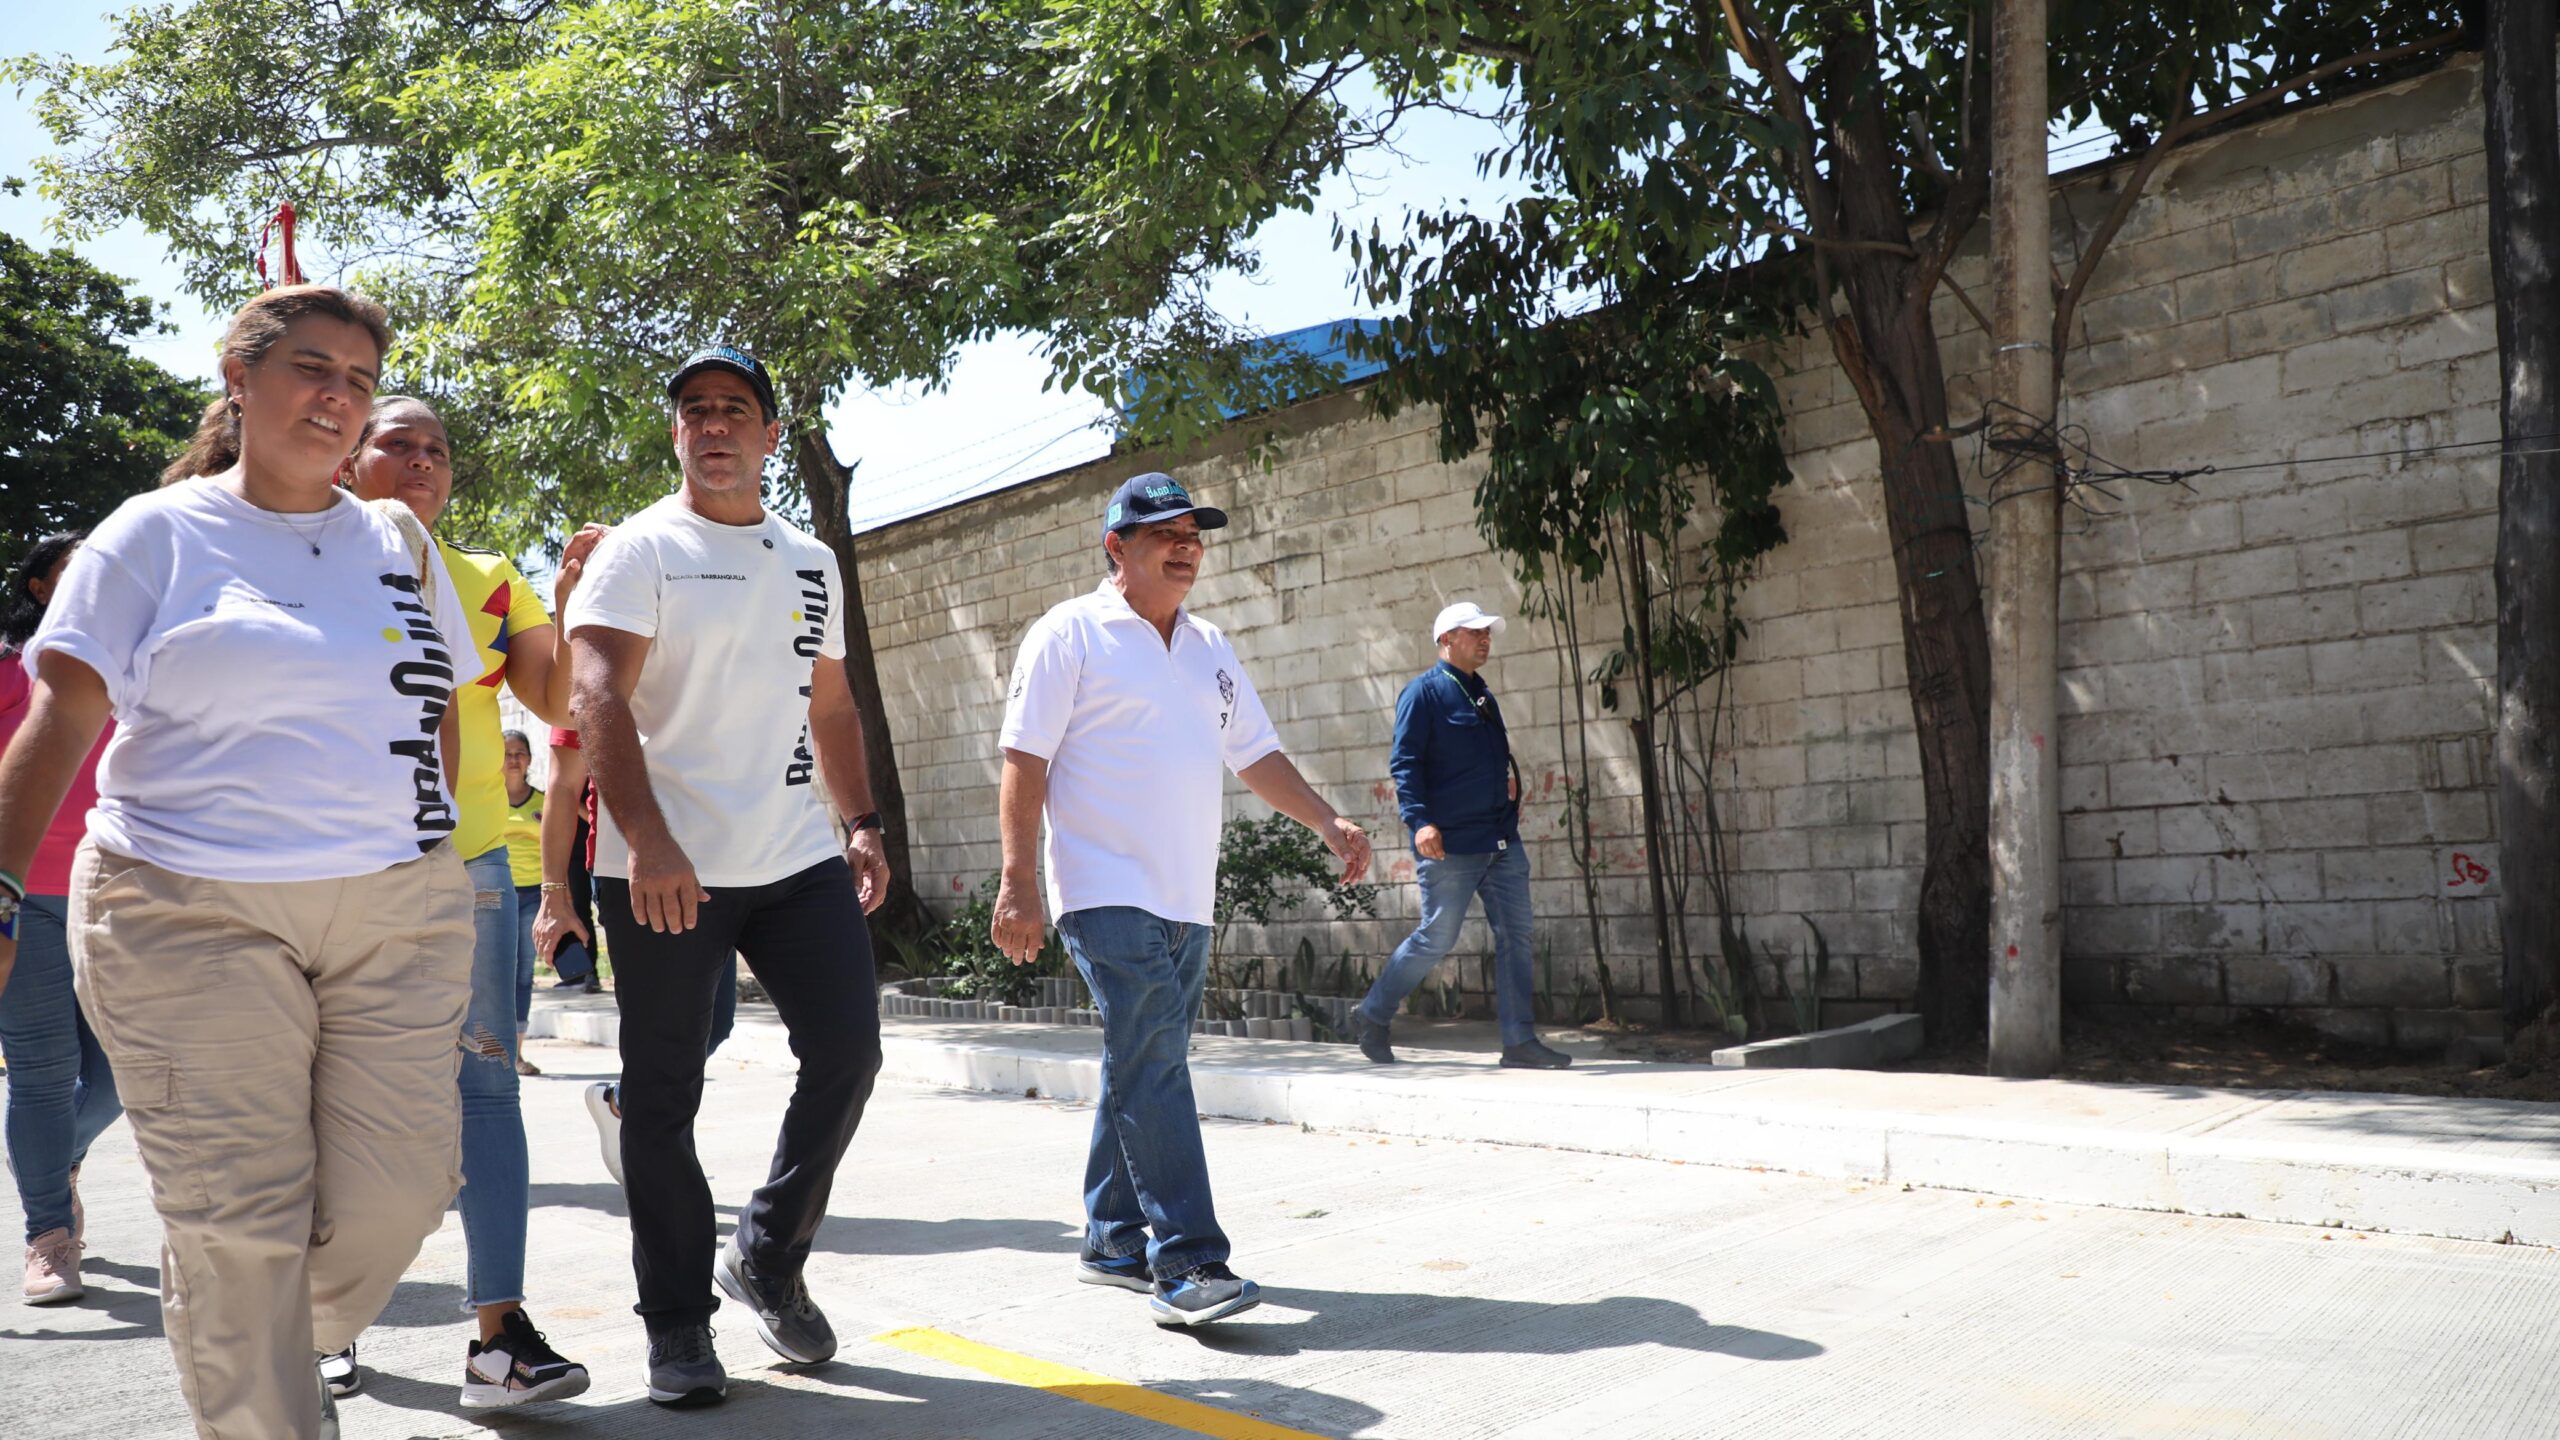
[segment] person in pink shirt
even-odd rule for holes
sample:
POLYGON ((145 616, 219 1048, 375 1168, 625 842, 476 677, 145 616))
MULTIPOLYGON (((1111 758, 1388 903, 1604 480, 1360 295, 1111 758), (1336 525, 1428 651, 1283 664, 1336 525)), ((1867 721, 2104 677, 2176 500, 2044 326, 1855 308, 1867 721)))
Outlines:
MULTIPOLYGON (((76 1003, 65 925, 71 863, 96 796, 95 770, 114 728, 110 721, 81 765, 23 880, 18 957, 0 992, 0 1050, 8 1069, 5 1127, 7 1156, 23 1211, 27 1242, 22 1297, 30 1305, 63 1304, 81 1299, 82 1215, 75 1187, 88 1146, 122 1114, 109 1062, 76 1003)), ((38 540, 9 575, 0 618, 0 749, 4 749, 26 716, 31 683, 19 649, 34 632, 80 536, 60 532, 38 540)))

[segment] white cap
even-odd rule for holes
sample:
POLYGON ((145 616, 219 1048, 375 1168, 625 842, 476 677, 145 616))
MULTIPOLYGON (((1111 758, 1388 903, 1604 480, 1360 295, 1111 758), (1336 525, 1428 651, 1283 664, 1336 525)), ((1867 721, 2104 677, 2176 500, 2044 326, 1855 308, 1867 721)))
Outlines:
POLYGON ((1435 641, 1456 629, 1489 629, 1494 637, 1499 637, 1507 627, 1507 622, 1501 617, 1485 613, 1473 601, 1462 601, 1451 604, 1440 611, 1435 619, 1431 633, 1435 641))

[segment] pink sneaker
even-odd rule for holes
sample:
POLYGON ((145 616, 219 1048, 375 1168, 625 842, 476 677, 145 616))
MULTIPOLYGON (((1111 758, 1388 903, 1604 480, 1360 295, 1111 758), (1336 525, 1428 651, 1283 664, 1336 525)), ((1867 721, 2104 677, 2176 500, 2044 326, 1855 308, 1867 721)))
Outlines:
POLYGON ((78 1301, 85 1293, 79 1277, 80 1245, 66 1228, 55 1228, 37 1237, 27 1246, 22 1297, 27 1305, 47 1305, 78 1301))

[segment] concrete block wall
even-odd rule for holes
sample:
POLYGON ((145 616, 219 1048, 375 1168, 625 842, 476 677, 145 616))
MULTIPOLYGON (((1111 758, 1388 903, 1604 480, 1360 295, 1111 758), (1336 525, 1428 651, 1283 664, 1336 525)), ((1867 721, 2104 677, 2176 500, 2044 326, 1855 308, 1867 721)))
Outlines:
MULTIPOLYGON (((2419 1047, 2495 1023, 2497 865, 2486 739, 2496 467, 2477 452, 2397 453, 2497 436, 2476 65, 2464 61, 2426 77, 2219 136, 2165 165, 2100 268, 2077 316, 2064 410, 2092 450, 2125 467, 2218 468, 2179 487, 2127 482, 2067 517, 2061 603, 2067 998, 2084 1013, 2145 1006, 2208 1022, 2263 1008, 2352 1037, 2419 1047)), ((1381 840, 1381 921, 1285 923, 1228 937, 1234 953, 1381 959, 1413 921, 1415 892, 1384 766, 1393 695, 1428 660, 1427 619, 1452 597, 1514 607, 1518 592, 1473 530, 1474 467, 1439 464, 1427 413, 1377 420, 1356 393, 1297 407, 1266 463, 1234 436, 1196 456, 1100 461, 864 536, 865 585, 928 897, 958 894, 996 867, 994 733, 1014 642, 1039 612, 1099 580, 1098 506, 1126 473, 1170 467, 1237 522, 1215 541, 1194 608, 1229 629, 1300 765, 1381 840)), ((1858 1018, 1909 999, 1923 809, 1873 440, 1818 336, 1777 358, 1796 480, 1781 502, 1791 538, 1748 593, 1751 645, 1735 676, 1736 744, 1717 764, 1738 836, 1736 902, 1759 940, 1800 955, 1811 918, 1832 948, 1831 1017, 1858 1018)), ((1491 666, 1531 780, 1530 853, 1554 989, 1589 975, 1589 945, 1558 792, 1568 669, 1546 627, 1515 623, 1491 666)), ((1630 752, 1623 722, 1594 718, 1604 947, 1620 992, 1642 1001, 1652 975, 1630 752)), ((1976 415, 1989 350, 1960 305, 1944 296, 1937 313, 1957 421, 1976 415)), ((2055 258, 2067 273, 2120 176, 2104 169, 2063 180, 2055 258)), ((1446 976, 1476 990, 1489 939, 1473 921, 1446 976)), ((1977 255, 1953 272, 1975 296, 1987 293, 1977 255)), ((1231 814, 1259 808, 1230 781, 1231 814)))

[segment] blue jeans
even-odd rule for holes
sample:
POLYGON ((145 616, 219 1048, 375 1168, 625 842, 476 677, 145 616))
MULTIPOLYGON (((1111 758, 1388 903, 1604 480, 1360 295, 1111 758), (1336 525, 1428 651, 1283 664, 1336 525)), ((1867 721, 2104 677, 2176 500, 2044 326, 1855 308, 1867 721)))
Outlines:
POLYGON ((1480 897, 1495 939, 1495 992, 1502 1044, 1510 1047, 1535 1040, 1534 1022, 1529 867, 1524 847, 1516 844, 1492 853, 1417 859, 1423 915, 1415 931, 1400 945, 1357 1009, 1361 1020, 1381 1027, 1390 1024, 1403 1000, 1455 946, 1471 898, 1480 897))
MULTIPOLYGON (((516 886, 520 963, 524 974, 525 1014, 529 1016, 530 996, 537 954, 533 940, 533 927, 539 913, 541 894, 540 884, 516 886)), ((565 933, 555 948, 551 961, 562 982, 582 981, 595 969, 594 960, 573 933, 565 933)))
POLYGON ((122 1112, 108 1060, 76 1003, 65 929, 66 898, 30 895, 21 907, 18 956, 0 1001, 0 1050, 7 1064, 6 1153, 21 1198, 27 1239, 72 1225, 70 1171, 83 1162, 89 1146, 122 1112))
POLYGON ((519 994, 524 992, 519 956, 515 890, 507 851, 501 847, 464 863, 475 893, 472 983, 460 1042, 464 1057, 459 1068, 464 1184, 457 1198, 466 1237, 468 1281, 466 1303, 473 1307, 522 1300, 529 1204, 529 1169, 517 1074, 519 994))
POLYGON ((1204 989, 1210 926, 1172 922, 1135 907, 1095 907, 1059 915, 1056 927, 1097 1002, 1103 1021, 1102 1078, 1085 1180, 1088 1226, 1084 1247, 1093 1254, 1118 1259, 1144 1250, 1154 1275, 1168 1280, 1196 1266, 1228 1260, 1232 1249, 1214 1214, 1205 1156, 1187 1063, 1190 1032, 1204 989))

